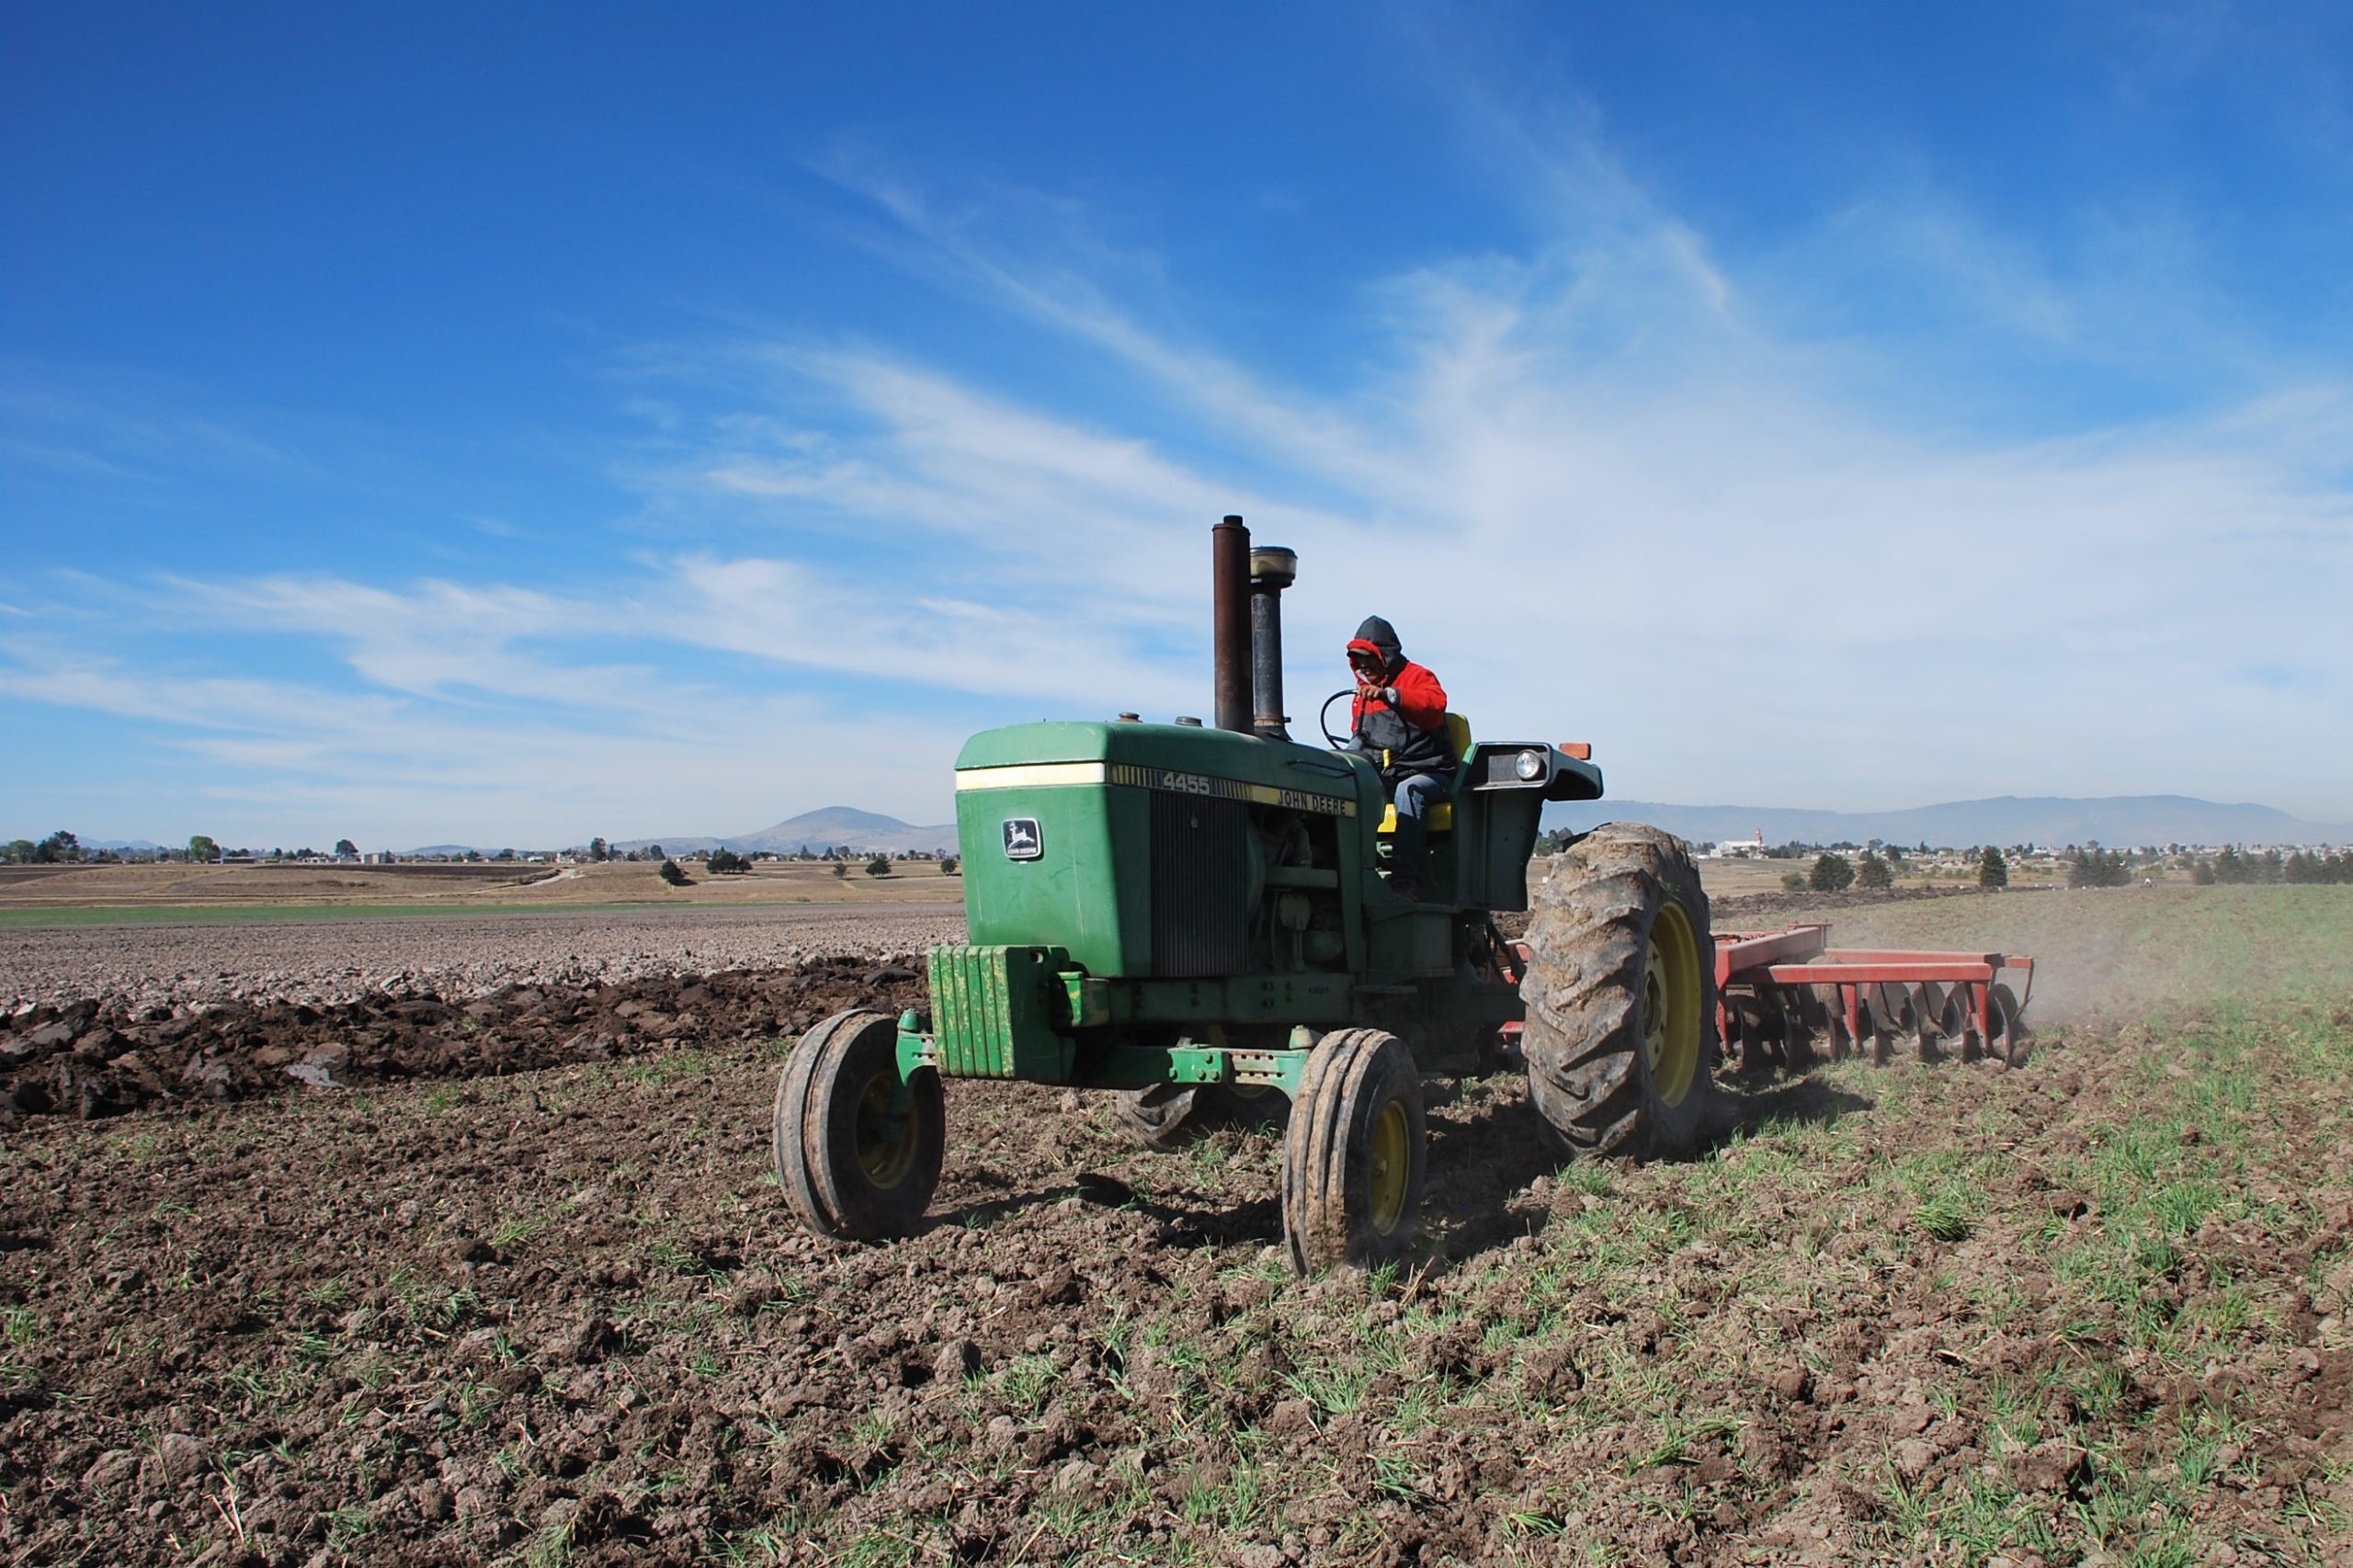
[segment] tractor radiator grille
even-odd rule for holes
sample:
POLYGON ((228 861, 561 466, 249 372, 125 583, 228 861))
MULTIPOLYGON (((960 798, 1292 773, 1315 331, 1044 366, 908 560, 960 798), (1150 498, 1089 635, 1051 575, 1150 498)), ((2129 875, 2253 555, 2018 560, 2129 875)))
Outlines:
POLYGON ((1152 970, 1160 978, 1222 976, 1242 972, 1246 964, 1248 926, 1246 834, 1251 831, 1245 802, 1156 791, 1151 794, 1151 859, 1152 970))

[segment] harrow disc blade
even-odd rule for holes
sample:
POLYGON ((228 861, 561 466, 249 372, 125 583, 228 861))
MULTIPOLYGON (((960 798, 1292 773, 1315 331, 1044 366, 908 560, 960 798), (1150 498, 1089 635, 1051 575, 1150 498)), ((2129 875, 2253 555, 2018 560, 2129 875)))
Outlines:
POLYGON ((1989 988, 1987 1002, 1991 1031, 1983 1042, 1985 1053, 2011 1067, 2022 1065, 2027 1058, 2031 1032, 2021 1017, 2021 1007, 2010 986, 1997 983, 1989 988))
POLYGON ((1767 996, 1742 994, 1728 995, 1724 1000, 1725 1019, 1730 1037, 1725 1043, 1728 1054, 1736 1056, 1742 1071, 1754 1072, 1786 1063, 1782 1045, 1782 1026, 1779 1008, 1767 996))
POLYGON ((1816 983, 1811 988, 1815 1007, 1822 1020, 1823 1036, 1827 1052, 1833 1060, 1843 1060, 1854 1052, 1855 1047, 1854 1038, 1847 1026, 1842 986, 1829 983, 1816 983))
POLYGON ((1948 1051, 1967 1055, 1972 1032, 1968 1007, 1970 997, 1968 985, 1927 982, 1915 987, 1912 994, 1918 1055, 1925 1061, 1948 1051))
POLYGON ((1884 1065, 1897 1039, 1916 1042, 1916 1015, 1908 987, 1893 983, 1874 983, 1860 987, 1859 1011, 1863 1031, 1857 1044, 1875 1065, 1884 1065))
POLYGON ((1783 1061, 1790 1072, 1803 1072, 1835 1051, 1829 1009, 1824 1006, 1814 987, 1798 986, 1777 989, 1776 999, 1781 1021, 1780 1049, 1783 1061))

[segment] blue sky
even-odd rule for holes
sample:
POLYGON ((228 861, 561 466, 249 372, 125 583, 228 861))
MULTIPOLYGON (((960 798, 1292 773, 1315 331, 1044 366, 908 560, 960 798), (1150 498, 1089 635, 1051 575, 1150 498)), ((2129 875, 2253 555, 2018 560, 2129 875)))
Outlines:
POLYGON ((1484 733, 1592 740, 1620 797, 1870 809, 2006 793, 2191 793, 2353 820, 2353 16, 2336 6, 11 6, 0 12, 0 835, 540 844, 751 828, 829 802, 940 822, 961 736, 1019 718, 1206 711, 1207 528, 1227 510, 1303 557, 1289 608, 1293 711, 1341 683, 1340 644, 1365 612, 1387 614, 1484 733))

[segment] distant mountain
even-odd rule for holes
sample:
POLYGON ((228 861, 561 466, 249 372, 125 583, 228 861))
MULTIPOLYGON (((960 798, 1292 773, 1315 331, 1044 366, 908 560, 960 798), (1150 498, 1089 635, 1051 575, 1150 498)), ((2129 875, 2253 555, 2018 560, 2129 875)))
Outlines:
POLYGON ((857 853, 954 852, 958 844, 955 825, 917 826, 897 818, 843 806, 830 806, 809 812, 751 833, 713 837, 686 835, 614 843, 615 850, 624 852, 658 844, 669 854, 694 853, 724 847, 739 852, 766 851, 789 854, 805 846, 813 851, 841 845, 857 853))
POLYGON ((2345 845, 2353 842, 2353 824, 2310 823, 2258 803, 2222 804, 2177 795, 2099 798, 2004 797, 1881 812, 1849 812, 1730 805, 1691 806, 1630 801, 1562 803, 1546 807, 1543 824, 1581 830, 1607 820, 1640 820, 1699 843, 1751 838, 1761 831, 1768 844, 1885 841, 1904 846, 1925 842, 1934 846, 2100 844, 2114 846, 2174 843, 2203 845, 2345 845))
POLYGON ((917 826, 890 816, 834 805, 803 813, 745 836, 752 846, 781 851, 795 848, 805 843, 815 848, 825 843, 846 845, 854 849, 885 851, 945 849, 952 852, 958 841, 954 824, 917 826))

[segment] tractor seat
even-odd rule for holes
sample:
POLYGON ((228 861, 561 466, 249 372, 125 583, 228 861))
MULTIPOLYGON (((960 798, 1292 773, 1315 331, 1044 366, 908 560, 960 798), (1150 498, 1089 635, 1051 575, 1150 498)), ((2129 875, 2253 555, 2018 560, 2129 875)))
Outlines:
MULTIPOLYGON (((1467 718, 1449 710, 1444 720, 1448 748, 1456 761, 1451 774, 1442 776, 1450 792, 1472 749, 1472 733, 1467 718)), ((1442 797, 1429 803, 1427 829, 1432 835, 1451 831, 1453 820, 1451 798, 1442 797)), ((1393 801, 1384 806, 1383 816, 1376 831, 1382 835, 1393 835, 1396 826, 1396 812, 1393 801)))

